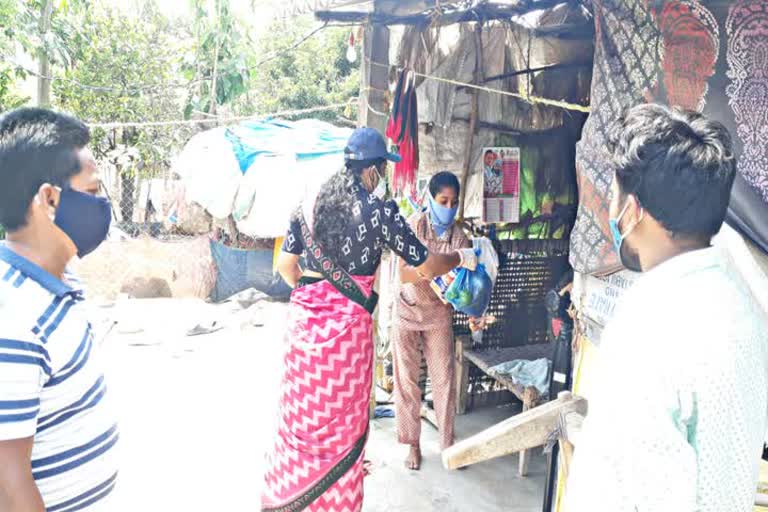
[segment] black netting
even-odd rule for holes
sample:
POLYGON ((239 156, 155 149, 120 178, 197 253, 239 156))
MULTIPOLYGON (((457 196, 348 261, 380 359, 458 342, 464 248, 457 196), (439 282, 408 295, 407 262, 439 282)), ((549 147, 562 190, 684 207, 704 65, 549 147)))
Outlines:
MULTIPOLYGON (((560 278, 568 269, 568 240, 506 240, 494 242, 500 261, 499 271, 487 315, 496 316, 496 322, 483 333, 482 342, 473 344, 473 350, 509 347, 547 342, 547 315, 545 299, 546 292, 555 286, 560 278)), ((458 335, 469 335, 468 320, 465 314, 457 313, 454 316, 454 332, 458 335)))

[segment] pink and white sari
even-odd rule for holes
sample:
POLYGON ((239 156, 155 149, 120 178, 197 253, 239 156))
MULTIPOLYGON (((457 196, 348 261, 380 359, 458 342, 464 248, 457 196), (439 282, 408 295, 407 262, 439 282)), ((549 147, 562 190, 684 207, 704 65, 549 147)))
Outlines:
MULTIPOLYGON (((269 457, 262 507, 263 511, 357 512, 361 510, 363 499, 363 453, 368 431, 373 358, 372 319, 370 312, 343 294, 326 279, 299 287, 292 294, 289 312, 289 329, 280 404, 281 410, 276 444, 269 457)), ((371 296, 374 277, 355 277, 351 278, 363 294, 371 296)))

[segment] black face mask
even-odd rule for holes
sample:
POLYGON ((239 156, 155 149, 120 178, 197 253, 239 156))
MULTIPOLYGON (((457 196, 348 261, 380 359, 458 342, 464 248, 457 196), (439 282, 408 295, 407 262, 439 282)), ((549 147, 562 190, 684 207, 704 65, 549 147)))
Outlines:
POLYGON ((55 215, 55 223, 72 241, 76 247, 80 258, 85 256, 95 250, 107 237, 111 221, 111 205, 106 199, 64 188, 61 193, 60 202, 55 215))

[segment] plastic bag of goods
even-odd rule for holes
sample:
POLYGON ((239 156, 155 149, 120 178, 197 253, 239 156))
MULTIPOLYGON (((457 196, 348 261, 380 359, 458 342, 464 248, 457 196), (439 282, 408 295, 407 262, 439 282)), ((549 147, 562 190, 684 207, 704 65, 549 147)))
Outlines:
POLYGON ((464 268, 457 268, 445 275, 435 278, 432 283, 432 287, 443 301, 452 305, 456 310, 466 314, 471 317, 480 317, 484 314, 490 303, 493 287, 493 282, 483 263, 478 265, 474 272, 464 268))
POLYGON ((484 237, 480 237, 472 239, 473 247, 478 255, 478 263, 483 264, 493 284, 495 285, 498 273, 499 261, 498 256, 491 240, 484 237))

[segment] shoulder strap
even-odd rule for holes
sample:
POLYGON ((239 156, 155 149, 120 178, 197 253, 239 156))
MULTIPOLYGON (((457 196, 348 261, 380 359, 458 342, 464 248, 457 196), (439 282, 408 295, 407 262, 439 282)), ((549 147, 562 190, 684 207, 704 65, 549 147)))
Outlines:
POLYGON ((314 239, 308 227, 302 208, 299 208, 297 215, 299 221, 306 250, 318 263, 322 274, 328 282, 334 286, 337 290, 350 300, 358 304, 371 314, 375 310, 378 299, 378 295, 372 291, 370 296, 366 296, 360 287, 348 273, 329 258, 325 256, 319 245, 314 239))

